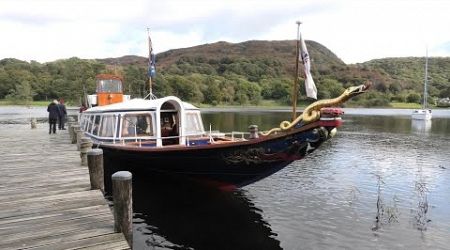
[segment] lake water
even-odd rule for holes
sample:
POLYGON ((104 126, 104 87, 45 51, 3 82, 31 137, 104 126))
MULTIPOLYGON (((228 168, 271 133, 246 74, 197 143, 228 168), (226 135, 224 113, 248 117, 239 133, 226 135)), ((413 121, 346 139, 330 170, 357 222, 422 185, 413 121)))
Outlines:
MULTIPOLYGON (((371 109, 347 109, 344 118, 344 124, 332 140, 324 144, 308 158, 293 163, 284 169, 269 177, 231 193, 209 190, 191 183, 155 177, 151 178, 133 177, 134 207, 134 249, 450 249, 450 110, 435 110, 432 122, 412 122, 409 116, 411 110, 371 109)), ((261 130, 270 129, 291 116, 289 112, 275 111, 271 112, 205 112, 204 117, 205 128, 226 131, 246 129, 250 124, 258 124, 261 130)), ((0 107, 0 124, 27 123, 31 117, 38 117, 38 121, 45 122, 46 112, 44 108, 31 108, 0 107)))

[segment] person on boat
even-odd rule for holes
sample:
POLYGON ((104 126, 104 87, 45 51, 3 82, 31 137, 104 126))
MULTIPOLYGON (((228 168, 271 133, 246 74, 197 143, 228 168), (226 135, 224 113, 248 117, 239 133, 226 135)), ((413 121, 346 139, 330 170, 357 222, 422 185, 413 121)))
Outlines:
POLYGON ((81 113, 85 111, 86 109, 87 111, 87 108, 85 104, 83 102, 81 106, 79 109, 79 113, 81 113))
POLYGON ((59 101, 58 106, 58 125, 58 129, 61 130, 65 130, 64 125, 66 118, 67 112, 66 108, 64 104, 64 99, 60 98, 57 100, 59 101))
POLYGON ((165 117, 161 119, 161 133, 162 137, 166 137, 171 135, 172 129, 172 124, 170 122, 169 117, 165 117))
POLYGON ((54 135, 56 132, 56 125, 59 115, 58 101, 57 100, 53 100, 48 106, 47 110, 49 114, 49 133, 50 135, 53 131, 54 135))

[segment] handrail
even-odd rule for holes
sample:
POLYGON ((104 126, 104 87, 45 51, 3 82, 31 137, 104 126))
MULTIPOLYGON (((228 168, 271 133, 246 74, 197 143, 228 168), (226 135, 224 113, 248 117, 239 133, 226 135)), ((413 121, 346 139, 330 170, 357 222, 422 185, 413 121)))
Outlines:
POLYGON ((184 138, 186 139, 185 144, 187 147, 191 146, 191 144, 190 143, 193 137, 198 137, 196 138, 205 137, 209 137, 212 139, 210 143, 214 144, 214 138, 221 138, 219 137, 214 135, 221 134, 225 136, 230 135, 231 137, 231 141, 242 141, 246 140, 245 135, 251 134, 247 132, 244 132, 235 131, 223 133, 225 132, 217 132, 217 131, 214 133, 199 133, 184 135, 171 136, 159 137, 153 136, 144 138, 142 137, 137 137, 121 138, 120 141, 124 146, 127 140, 128 141, 133 141, 134 139, 134 142, 138 143, 137 147, 142 147, 144 141, 155 141, 159 140, 176 139, 184 138), (240 138, 236 138, 235 135, 240 135, 240 138), (210 137, 210 135, 213 135, 213 137, 210 137))

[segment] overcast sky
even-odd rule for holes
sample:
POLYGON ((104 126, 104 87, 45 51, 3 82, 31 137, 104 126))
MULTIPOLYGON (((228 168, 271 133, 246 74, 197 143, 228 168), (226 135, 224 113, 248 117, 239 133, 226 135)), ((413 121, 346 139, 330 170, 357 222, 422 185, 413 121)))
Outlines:
POLYGON ((12 57, 23 60, 45 62, 76 56, 85 59, 115 57, 126 55, 147 56, 147 26, 150 30, 154 49, 156 53, 174 49, 221 41, 226 41, 235 43, 250 40, 283 40, 296 38, 296 20, 302 21, 301 30, 303 37, 307 40, 313 40, 327 47, 346 63, 355 63, 386 57, 424 56, 427 46, 430 56, 450 56, 450 0, 271 0, 199 0, 195 1, 183 0, 0 0, 0 59, 12 57))

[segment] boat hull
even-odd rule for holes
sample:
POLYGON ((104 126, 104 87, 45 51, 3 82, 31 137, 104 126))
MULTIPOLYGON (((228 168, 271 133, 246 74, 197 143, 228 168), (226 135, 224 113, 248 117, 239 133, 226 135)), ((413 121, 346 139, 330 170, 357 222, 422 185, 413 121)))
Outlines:
POLYGON ((432 114, 431 110, 427 109, 423 109, 419 110, 415 110, 411 115, 412 119, 417 120, 431 120, 432 116, 432 114))
POLYGON ((163 149, 159 148, 132 147, 120 145, 98 145, 104 150, 105 168, 105 176, 109 176, 116 171, 125 170, 138 174, 162 173, 187 177, 225 189, 231 189, 244 186, 266 177, 280 170, 292 162, 303 158, 318 148, 322 143, 330 138, 329 133, 336 126, 320 126, 318 121, 315 126, 311 126, 307 129, 299 129, 271 137, 255 139, 248 141, 224 144, 214 144, 191 147, 184 147, 163 149))

